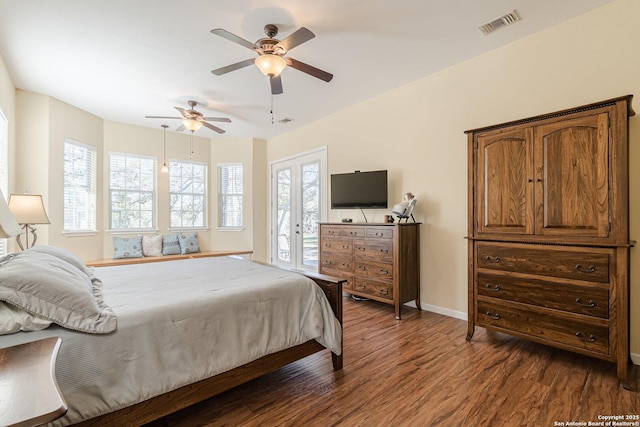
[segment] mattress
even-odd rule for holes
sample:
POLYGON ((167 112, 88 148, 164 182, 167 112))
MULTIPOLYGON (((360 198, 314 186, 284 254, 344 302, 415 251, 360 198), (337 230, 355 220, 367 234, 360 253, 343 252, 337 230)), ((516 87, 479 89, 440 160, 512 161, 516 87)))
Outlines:
POLYGON ((103 282, 103 298, 117 316, 117 330, 111 334, 99 335, 73 331, 54 325, 42 331, 20 332, 2 337, 2 348, 55 335, 63 338, 56 365, 57 381, 70 409, 65 416, 51 424, 55 426, 67 425, 117 410, 248 363, 261 357, 314 339, 339 356, 341 349, 342 330, 322 290, 310 279, 295 273, 239 259, 219 257, 94 268, 94 275, 103 282))

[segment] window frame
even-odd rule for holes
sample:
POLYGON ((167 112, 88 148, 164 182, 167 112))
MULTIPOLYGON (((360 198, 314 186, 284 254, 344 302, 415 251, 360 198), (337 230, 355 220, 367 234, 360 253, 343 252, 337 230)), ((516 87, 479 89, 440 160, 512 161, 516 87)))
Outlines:
POLYGON ((208 192, 209 187, 208 183, 209 177, 209 164, 206 162, 178 159, 169 159, 168 164, 169 169, 168 204, 169 202, 168 210, 169 220, 168 218, 169 227, 169 231, 193 231, 208 230, 208 192), (202 215, 203 221, 203 225, 187 226, 183 225, 177 226, 172 225, 172 216, 173 210, 171 204, 172 197, 174 194, 178 195, 201 196, 204 198, 202 215), (171 189, 172 163, 177 163, 189 165, 195 165, 204 167, 204 177, 203 181, 204 187, 204 193, 172 192, 171 189))
POLYGON ((155 156, 140 154, 119 152, 110 150, 108 162, 108 178, 109 182, 108 186, 109 208, 109 225, 108 232, 116 234, 129 233, 140 233, 157 232, 157 201, 158 193, 157 172, 158 158, 155 156), (113 191, 133 192, 140 193, 147 193, 151 194, 151 227, 146 227, 118 228, 113 227, 113 191), (113 188, 112 172, 113 156, 123 156, 126 158, 135 158, 143 160, 150 160, 152 167, 152 171, 153 191, 143 190, 132 190, 113 188))
MULTIPOLYGON (((9 144, 9 120, 0 107, 0 110, 0 128, 1 132, 0 137, 0 188, 7 204, 9 197, 9 188, 8 182, 9 176, 8 172, 9 144)), ((8 238, 2 238, 0 241, 0 256, 6 255, 8 252, 8 238)))
POLYGON ((217 205, 218 216, 217 223, 217 230, 222 231, 240 231, 244 230, 244 197, 245 171, 244 164, 240 162, 217 163, 217 175, 218 181, 217 190, 218 194, 217 205), (240 212, 241 218, 240 225, 231 226, 222 224, 223 219, 225 216, 223 213, 223 205, 222 201, 225 196, 240 196, 240 212), (223 193, 221 174, 223 168, 232 167, 236 167, 241 166, 242 175, 241 180, 241 193, 223 193))
POLYGON ((64 178, 66 174, 66 157, 63 161, 64 168, 63 173, 63 234, 68 235, 79 235, 94 234, 98 232, 97 223, 97 177, 98 151, 96 146, 72 139, 74 138, 64 137, 63 157, 66 155, 67 144, 73 145, 87 150, 92 153, 90 171, 89 184, 84 188, 88 188, 90 201, 90 205, 93 204, 93 208, 89 208, 90 223, 90 227, 86 228, 70 229, 66 229, 66 193, 67 187, 64 178))

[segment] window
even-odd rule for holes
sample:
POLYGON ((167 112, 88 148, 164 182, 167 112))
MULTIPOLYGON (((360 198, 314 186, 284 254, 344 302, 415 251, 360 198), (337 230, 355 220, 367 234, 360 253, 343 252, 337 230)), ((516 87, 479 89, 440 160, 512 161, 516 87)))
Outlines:
MULTIPOLYGON (((7 203, 9 198, 8 189, 8 120, 0 109, 0 189, 7 203)), ((7 239, 0 239, 0 256, 7 254, 7 239)))
POLYGON ((242 210, 243 200, 243 164, 218 164, 218 178, 219 185, 218 200, 219 216, 218 225, 222 228, 238 228, 243 226, 242 210))
POLYGON ((64 232, 96 231, 96 164, 97 152, 95 147, 65 138, 64 149, 64 232))
POLYGON ((169 161, 170 221, 170 228, 204 228, 206 225, 205 220, 206 216, 207 168, 206 164, 193 162, 173 161, 169 161))
POLYGON ((156 182, 156 157, 151 157, 117 153, 110 153, 109 173, 110 177, 110 222, 112 230, 155 230, 156 182))

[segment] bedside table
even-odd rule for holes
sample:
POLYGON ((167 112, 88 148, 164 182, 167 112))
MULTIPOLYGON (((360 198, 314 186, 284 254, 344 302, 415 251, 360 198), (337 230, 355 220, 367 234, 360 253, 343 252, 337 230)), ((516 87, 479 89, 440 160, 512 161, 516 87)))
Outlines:
POLYGON ((55 377, 55 364, 58 351, 62 341, 60 337, 52 337, 11 347, 0 349, 0 426, 34 426, 52 421, 64 415, 67 410, 67 405, 58 387, 55 377))

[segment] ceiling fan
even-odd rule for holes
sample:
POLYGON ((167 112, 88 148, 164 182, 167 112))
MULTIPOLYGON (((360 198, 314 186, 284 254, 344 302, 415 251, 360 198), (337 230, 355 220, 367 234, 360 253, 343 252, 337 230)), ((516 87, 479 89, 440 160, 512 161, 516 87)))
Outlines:
POLYGON ((177 119, 182 120, 182 124, 175 130, 180 131, 187 129, 193 133, 203 126, 204 126, 220 134, 225 133, 225 130, 222 129, 207 122, 207 121, 222 122, 230 123, 232 121, 228 118, 206 117, 201 113, 194 109, 198 102, 189 99, 188 104, 191 108, 187 109, 175 106, 174 108, 181 113, 182 117, 158 116, 145 116, 145 118, 177 119))
POLYGON ((267 37, 259 39, 254 43, 248 41, 221 28, 211 30, 212 33, 252 50, 260 56, 213 70, 212 74, 221 75, 254 64, 258 67, 263 74, 270 78, 271 94, 279 94, 283 93, 282 83, 280 73, 289 66, 326 82, 332 81, 333 75, 327 72, 289 57, 284 57, 291 49, 315 37, 314 33, 303 26, 283 40, 274 39, 278 32, 278 26, 268 23, 264 28, 267 37))

